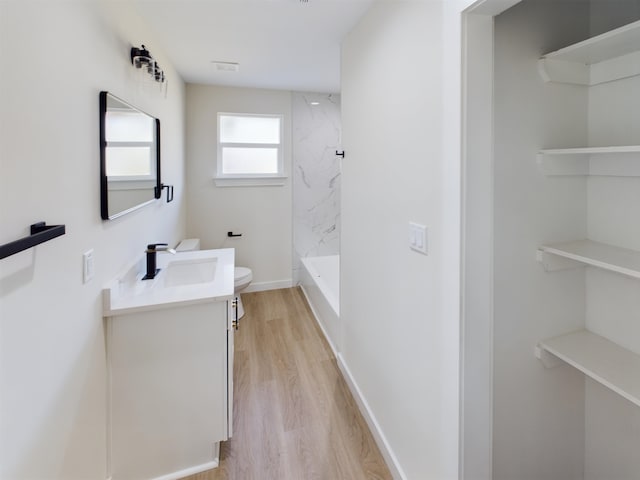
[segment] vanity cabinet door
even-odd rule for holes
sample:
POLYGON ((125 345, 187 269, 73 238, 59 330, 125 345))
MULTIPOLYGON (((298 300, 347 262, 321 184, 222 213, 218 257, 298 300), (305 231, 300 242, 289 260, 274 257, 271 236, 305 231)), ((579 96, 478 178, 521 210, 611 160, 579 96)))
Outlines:
POLYGON ((112 479, 154 478, 182 470, 186 466, 205 465, 213 460, 212 453, 214 444, 227 439, 228 427, 228 355, 227 302, 212 302, 120 316, 108 319, 108 343, 110 423, 109 428, 112 479))
POLYGON ((228 438, 231 438, 233 434, 233 394, 234 384, 233 380, 234 364, 234 349, 235 327, 237 324, 237 311, 236 300, 228 301, 227 316, 227 392, 228 397, 227 402, 227 410, 228 438))

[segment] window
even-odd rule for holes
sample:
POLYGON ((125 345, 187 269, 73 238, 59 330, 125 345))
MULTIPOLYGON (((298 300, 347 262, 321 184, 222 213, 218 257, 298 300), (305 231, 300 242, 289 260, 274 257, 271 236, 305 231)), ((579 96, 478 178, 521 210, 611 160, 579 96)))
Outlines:
POLYGON ((216 184, 220 185, 259 184, 279 184, 284 180, 282 142, 282 115, 267 115, 218 113, 218 155, 216 184))
POLYGON ((106 161, 106 174, 110 181, 129 180, 146 180, 155 174, 155 153, 154 130, 154 120, 148 116, 129 110, 118 110, 111 107, 106 114, 106 161))

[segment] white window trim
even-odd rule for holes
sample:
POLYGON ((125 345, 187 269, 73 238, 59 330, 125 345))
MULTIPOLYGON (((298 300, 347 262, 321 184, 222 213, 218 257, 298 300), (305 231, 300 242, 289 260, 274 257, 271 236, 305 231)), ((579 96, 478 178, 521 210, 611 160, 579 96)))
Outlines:
POLYGON ((138 177, 127 177, 125 180, 121 177, 106 177, 109 185, 109 190, 136 190, 147 189, 155 187, 155 182, 153 179, 149 179, 138 177))
POLYGON ((226 176, 223 178, 214 178, 215 185, 219 187, 243 187, 266 186, 281 186, 285 185, 288 177, 284 176, 255 177, 226 176))
POLYGON ((265 114, 243 113, 218 112, 217 117, 217 129, 216 174, 214 178, 215 185, 221 187, 280 186, 285 185, 288 177, 284 169, 285 164, 284 159, 284 115, 280 114, 265 114), (256 117, 278 118, 280 121, 280 138, 278 144, 251 143, 221 142, 221 125, 220 116, 256 117), (277 148, 278 154, 278 172, 271 174, 224 174, 222 171, 222 151, 223 147, 260 148, 277 148))

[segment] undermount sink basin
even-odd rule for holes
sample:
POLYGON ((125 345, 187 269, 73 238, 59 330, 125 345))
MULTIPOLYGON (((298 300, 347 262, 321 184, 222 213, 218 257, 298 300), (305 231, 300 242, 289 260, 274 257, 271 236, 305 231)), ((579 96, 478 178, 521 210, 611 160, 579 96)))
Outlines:
POLYGON ((174 286, 189 285, 212 282, 215 278, 217 263, 217 258, 211 258, 176 260, 170 261, 164 271, 160 273, 164 286, 174 286))

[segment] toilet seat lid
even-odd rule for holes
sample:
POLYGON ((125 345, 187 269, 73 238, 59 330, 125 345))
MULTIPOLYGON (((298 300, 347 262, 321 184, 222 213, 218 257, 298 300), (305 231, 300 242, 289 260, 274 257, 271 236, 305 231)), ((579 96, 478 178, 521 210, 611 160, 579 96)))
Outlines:
POLYGON ((235 267, 234 272, 234 283, 241 283, 252 279, 252 273, 251 269, 244 267, 235 267))

